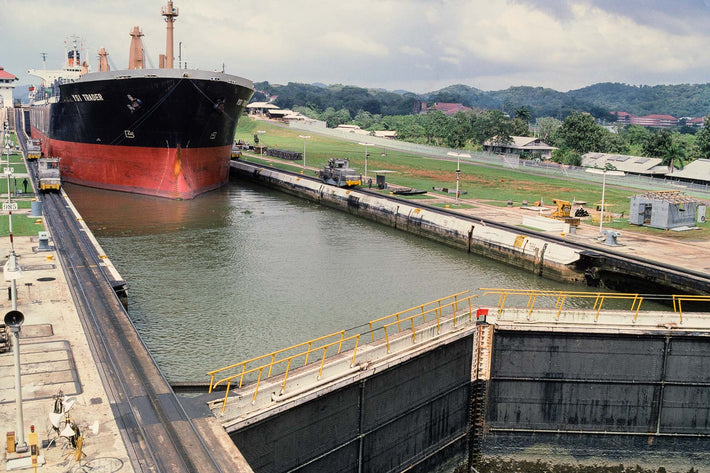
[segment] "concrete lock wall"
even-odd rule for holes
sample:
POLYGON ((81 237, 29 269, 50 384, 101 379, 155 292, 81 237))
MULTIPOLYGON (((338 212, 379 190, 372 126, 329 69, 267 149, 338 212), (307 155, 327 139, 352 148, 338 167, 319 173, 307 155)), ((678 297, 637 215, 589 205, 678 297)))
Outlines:
POLYGON ((686 468, 710 463, 710 337, 657 334, 628 335, 507 331, 496 331, 490 379, 487 393, 486 422, 481 447, 483 455, 513 457, 536 457, 572 463, 578 460, 600 459, 599 463, 617 463, 686 468))
POLYGON ((290 471, 309 472, 355 472, 398 471, 412 465, 409 471, 433 472, 448 465, 466 460, 467 452, 467 434, 469 424, 472 346, 472 337, 464 337, 346 387, 325 395, 232 433, 232 438, 255 472, 266 473, 290 471))
POLYGON ((478 461, 494 457, 565 464, 625 465, 682 470, 710 464, 710 333, 702 330, 679 332, 669 329, 655 329, 653 323, 627 328, 593 328, 580 322, 553 328, 512 322, 505 319, 444 342, 428 344, 423 353, 387 367, 286 409, 275 407, 273 413, 232 432, 231 437, 256 473, 272 472, 373 471, 447 472, 460 465, 478 466, 478 461))
POLYGON ((585 280, 584 271, 577 268, 576 264, 581 260, 578 251, 566 246, 539 238, 523 236, 514 232, 489 227, 484 224, 473 224, 468 220, 423 209, 405 203, 363 193, 356 190, 335 187, 272 169, 256 168, 248 163, 232 161, 231 166, 232 171, 242 177, 252 179, 291 194, 362 217, 457 248, 511 265, 523 270, 533 272, 551 279, 566 282, 579 283, 585 280))

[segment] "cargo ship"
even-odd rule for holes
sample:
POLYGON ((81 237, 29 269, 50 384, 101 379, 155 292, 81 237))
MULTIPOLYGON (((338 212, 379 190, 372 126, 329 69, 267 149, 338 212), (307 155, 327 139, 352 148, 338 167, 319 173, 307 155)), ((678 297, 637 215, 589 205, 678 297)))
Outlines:
POLYGON ((87 63, 81 61, 81 52, 76 39, 67 51, 65 68, 57 71, 31 70, 27 72, 43 79, 43 86, 32 92, 30 113, 31 136, 41 141, 42 153, 60 158, 60 170, 64 181, 92 187, 178 199, 189 199, 224 185, 229 179, 229 161, 237 123, 253 93, 253 83, 249 80, 222 72, 218 72, 173 68, 173 24, 179 12, 170 0, 162 12, 167 24, 166 55, 160 54, 160 68, 146 69, 139 27, 133 28, 128 69, 112 71, 108 65, 107 54, 103 47, 99 53, 99 72, 89 72, 87 63))

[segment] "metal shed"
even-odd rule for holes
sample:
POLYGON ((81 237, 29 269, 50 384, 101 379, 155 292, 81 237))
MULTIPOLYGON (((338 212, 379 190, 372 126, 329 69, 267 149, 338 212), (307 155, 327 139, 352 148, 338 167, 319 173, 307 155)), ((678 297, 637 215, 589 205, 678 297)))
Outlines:
POLYGON ((706 206, 700 201, 684 194, 680 191, 656 191, 637 195, 631 198, 629 218, 629 223, 663 229, 668 229, 686 226, 694 227, 696 221, 705 221, 705 212, 706 206))

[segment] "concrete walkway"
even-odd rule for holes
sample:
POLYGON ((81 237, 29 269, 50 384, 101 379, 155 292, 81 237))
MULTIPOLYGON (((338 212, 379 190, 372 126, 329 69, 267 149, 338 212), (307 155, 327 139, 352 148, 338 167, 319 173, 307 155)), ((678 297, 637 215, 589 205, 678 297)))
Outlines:
MULTIPOLYGON (((56 437, 48 416, 54 405, 54 396, 61 392, 77 401, 67 415, 78 426, 83 437, 83 463, 91 466, 93 472, 104 471, 133 472, 131 465, 85 336, 62 270, 55 251, 37 252, 38 237, 14 237, 14 248, 23 274, 17 283, 17 308, 25 317, 20 343, 25 442, 29 441, 30 426, 34 425, 40 445, 56 437)), ((14 357, 12 351, 0 355, 0 429, 2 433, 3 458, 8 469, 29 464, 29 458, 17 461, 18 454, 7 453, 6 433, 17 431, 14 357)), ((40 471, 51 472, 75 471, 80 467, 65 438, 58 438, 51 446, 39 449, 46 462, 40 471)), ((3 282, 0 310, 3 315, 13 308, 6 289, 11 283, 3 282)), ((0 243, 3 265, 10 250, 9 238, 5 237, 0 243)), ((29 209, 13 212, 13 220, 28 218, 29 209)), ((21 456, 29 457, 29 451, 21 456)), ((63 418, 60 428, 65 427, 63 418)))

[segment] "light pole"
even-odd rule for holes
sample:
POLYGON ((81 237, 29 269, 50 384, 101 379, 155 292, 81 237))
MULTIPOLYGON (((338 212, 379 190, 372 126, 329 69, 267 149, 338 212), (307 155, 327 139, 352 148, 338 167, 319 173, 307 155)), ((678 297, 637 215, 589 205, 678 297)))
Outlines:
POLYGON ((585 171, 594 174, 602 174, 603 176, 602 190, 600 218, 599 235, 602 236, 603 217, 605 204, 605 181, 606 175, 623 176, 626 174, 620 171, 616 171, 601 169, 589 168, 585 171))
POLYGON ((15 377, 16 404, 17 412, 17 421, 16 444, 15 451, 19 453, 27 452, 29 449, 24 439, 24 425, 22 405, 21 377, 20 368, 20 353, 19 338, 20 328, 24 321, 24 315, 20 312, 16 310, 12 310, 7 312, 4 318, 4 322, 10 329, 13 335, 14 355, 15 377))
POLYGON ((11 199, 10 182, 10 178, 13 170, 10 166, 10 156, 9 152, 10 148, 10 144, 9 141, 6 141, 5 146, 6 155, 7 159, 7 166, 4 170, 7 177, 7 189, 8 195, 7 208, 11 211, 11 199))
POLYGON ((448 152, 447 155, 454 156, 458 157, 457 158, 456 181, 456 202, 458 205, 459 197, 459 191, 460 171, 460 157, 469 158, 472 156, 470 154, 464 153, 448 152))
POLYGON ((301 172, 302 175, 305 172, 306 168, 306 140, 312 138, 308 135, 299 135, 299 137, 303 139, 303 147, 304 145, 303 152, 303 169, 301 172))
POLYGON ((368 146, 372 146, 374 144, 370 143, 366 143, 360 142, 357 144, 365 146, 365 167, 364 171, 365 179, 367 179, 367 174, 368 156, 369 156, 368 151, 368 146))
MULTIPOLYGON (((263 138, 260 137, 260 154, 262 158, 263 156, 263 138)), ((261 135, 262 134, 266 133, 266 131, 264 130, 257 130, 257 134, 261 135)))

